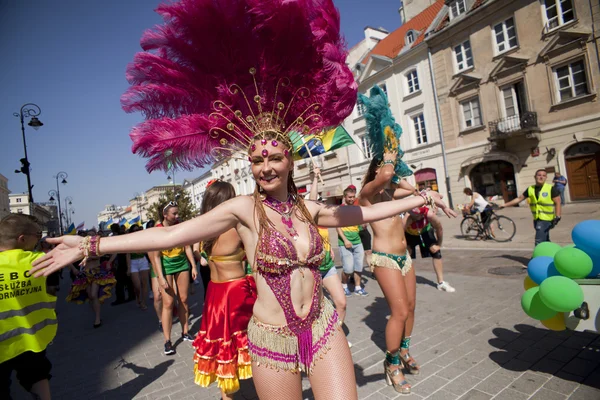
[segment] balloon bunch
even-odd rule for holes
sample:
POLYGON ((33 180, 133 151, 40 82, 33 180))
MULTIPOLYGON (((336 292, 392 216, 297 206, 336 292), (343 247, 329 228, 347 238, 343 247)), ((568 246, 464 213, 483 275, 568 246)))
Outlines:
POLYGON ((551 242, 542 242, 535 247, 532 258, 528 264, 528 275, 525 279, 524 284, 525 292, 521 299, 521 304, 525 313, 532 318, 541 321, 543 325, 549 329, 557 331, 565 330, 564 313, 572 311, 580 307, 584 300, 583 292, 579 285, 572 279, 597 278, 600 273, 600 220, 587 220, 576 225, 572 231, 573 244, 563 247, 551 242))

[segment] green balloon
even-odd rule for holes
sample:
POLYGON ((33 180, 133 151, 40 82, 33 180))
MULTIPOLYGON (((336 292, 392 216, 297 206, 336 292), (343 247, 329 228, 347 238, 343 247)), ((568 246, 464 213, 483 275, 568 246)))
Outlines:
POLYGON ((576 279, 586 278, 591 272, 593 267, 593 261, 584 251, 574 248, 563 248, 556 253, 554 257, 554 264, 559 273, 569 278, 576 279))
POLYGON ((537 320, 545 320, 553 317, 557 312, 547 307, 542 301, 539 294, 539 287, 534 287, 529 289, 522 295, 521 302, 522 307, 525 313, 530 317, 537 320))
POLYGON ((542 242, 535 247, 533 254, 533 258, 540 256, 545 256, 554 257, 554 256, 558 251, 562 249, 563 248, 559 245, 555 243, 549 242, 542 242))
POLYGON ((539 296, 543 303, 549 308, 558 312, 569 312, 574 310, 581 306, 584 298, 583 291, 577 283, 571 279, 563 276, 553 276, 544 280, 539 287, 539 296))

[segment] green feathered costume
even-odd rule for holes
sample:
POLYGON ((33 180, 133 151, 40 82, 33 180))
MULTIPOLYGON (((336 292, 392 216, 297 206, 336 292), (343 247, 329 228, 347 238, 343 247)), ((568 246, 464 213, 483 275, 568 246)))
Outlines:
POLYGON ((387 96, 383 90, 377 85, 371 88, 369 97, 359 94, 359 103, 363 105, 365 109, 364 116, 366 123, 368 141, 374 158, 382 160, 384 152, 388 150, 397 150, 398 154, 395 169, 395 175, 391 182, 397 184, 401 178, 412 175, 412 171, 402 159, 404 153, 400 146, 400 137, 402 133, 402 128, 395 121, 390 108, 387 96))

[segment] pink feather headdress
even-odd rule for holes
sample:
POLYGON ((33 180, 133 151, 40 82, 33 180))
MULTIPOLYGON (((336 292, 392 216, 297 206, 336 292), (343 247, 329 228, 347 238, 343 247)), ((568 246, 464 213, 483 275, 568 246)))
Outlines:
POLYGON ((146 168, 150 171, 174 167, 188 169, 200 167, 249 148, 256 138, 268 131, 289 139, 288 133, 312 134, 340 124, 353 109, 357 96, 357 87, 351 72, 345 63, 346 51, 340 32, 339 14, 331 0, 182 0, 176 3, 160 5, 156 11, 164 18, 164 24, 145 32, 141 40, 143 51, 137 54, 127 69, 127 78, 131 86, 121 98, 123 109, 128 112, 141 111, 147 119, 132 129, 133 152, 149 158, 146 168))

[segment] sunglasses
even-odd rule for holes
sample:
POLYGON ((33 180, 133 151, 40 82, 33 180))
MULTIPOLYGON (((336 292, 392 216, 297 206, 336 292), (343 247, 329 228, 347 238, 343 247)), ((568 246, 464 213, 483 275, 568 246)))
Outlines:
POLYGON ((178 205, 176 201, 171 201, 163 208, 163 212, 167 211, 169 208, 174 207, 178 207, 178 205))

